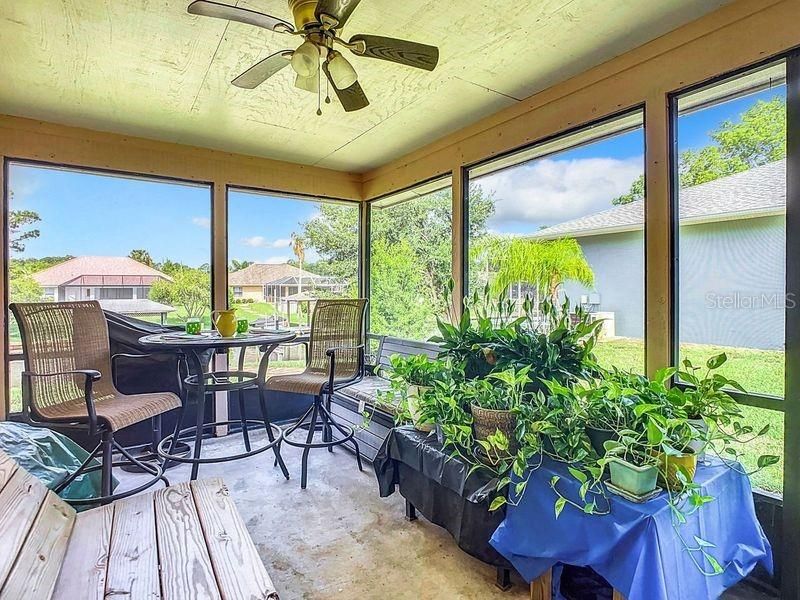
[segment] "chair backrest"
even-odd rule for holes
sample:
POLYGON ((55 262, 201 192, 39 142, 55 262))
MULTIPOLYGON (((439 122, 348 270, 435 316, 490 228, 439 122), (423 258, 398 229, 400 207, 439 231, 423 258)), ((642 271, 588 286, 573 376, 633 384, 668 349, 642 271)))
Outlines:
MULTIPOLYGON (((367 299, 320 299, 316 302, 312 317, 309 346, 309 360, 308 371, 328 373, 330 361, 326 354, 327 349, 339 347, 354 347, 364 343, 364 316, 367 299)), ((355 350, 344 350, 336 352, 335 379, 348 379, 356 376, 361 368, 360 358, 364 354, 355 350)))
MULTIPOLYGON (((95 398, 116 393, 112 380, 108 332, 105 317, 99 303, 94 300, 73 302, 17 303, 9 305, 20 328, 26 370, 42 375, 82 369, 98 370, 103 377, 93 387, 95 398)), ((49 409, 67 402, 84 398, 85 377, 73 375, 31 378, 29 388, 23 396, 23 402, 30 402, 30 407, 24 405, 23 410, 33 409, 34 415, 46 416, 49 409)))

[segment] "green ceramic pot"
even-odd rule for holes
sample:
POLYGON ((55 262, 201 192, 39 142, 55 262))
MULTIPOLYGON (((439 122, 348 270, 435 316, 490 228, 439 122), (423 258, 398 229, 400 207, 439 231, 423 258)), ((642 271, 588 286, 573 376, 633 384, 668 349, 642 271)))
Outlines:
POLYGON ((658 469, 656 465, 652 464, 642 466, 638 466, 616 457, 609 460, 609 466, 611 478, 611 482, 616 486, 636 496, 643 496, 653 491, 656 487, 658 475, 658 469))

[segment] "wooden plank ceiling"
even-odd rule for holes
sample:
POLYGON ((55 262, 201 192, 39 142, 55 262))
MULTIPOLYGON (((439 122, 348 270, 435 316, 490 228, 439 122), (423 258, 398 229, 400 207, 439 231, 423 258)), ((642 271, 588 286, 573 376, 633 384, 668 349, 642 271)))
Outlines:
MULTIPOLYGON (((729 0, 672 0, 665 2, 621 0, 363 0, 345 29, 344 38, 360 32, 410 39, 440 46, 440 65, 433 73, 366 58, 351 57, 372 105, 360 112, 345 114, 335 100, 316 117, 317 96, 294 88, 292 71, 287 68, 257 90, 242 90, 230 85, 230 80, 264 56, 297 45, 297 38, 233 23, 186 14, 187 0, 38 0, 0 3, 0 113, 355 172, 367 171, 648 41, 725 4, 729 0)), ((291 20, 286 0, 239 0, 238 5, 291 20)))

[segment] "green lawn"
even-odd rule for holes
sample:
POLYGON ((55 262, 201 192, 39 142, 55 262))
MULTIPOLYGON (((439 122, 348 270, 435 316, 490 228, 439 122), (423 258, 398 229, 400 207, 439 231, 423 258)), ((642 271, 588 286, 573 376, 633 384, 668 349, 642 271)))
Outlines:
MULTIPOLYGON (((782 396, 784 388, 784 353, 780 351, 771 351, 703 345, 685 344, 682 348, 682 358, 688 358, 694 365, 703 365, 710 356, 724 352, 728 355, 728 361, 719 371, 737 381, 747 390, 752 392, 782 396)), ((738 448, 744 453, 744 465, 749 470, 754 470, 758 455, 773 454, 783 457, 783 413, 744 405, 743 410, 747 422, 757 431, 769 423, 770 429, 766 435, 738 448)), ((644 349, 642 340, 626 339, 602 340, 598 345, 596 353, 601 364, 644 373, 644 349)), ((753 485, 769 491, 781 493, 783 486, 783 462, 753 475, 753 485)))

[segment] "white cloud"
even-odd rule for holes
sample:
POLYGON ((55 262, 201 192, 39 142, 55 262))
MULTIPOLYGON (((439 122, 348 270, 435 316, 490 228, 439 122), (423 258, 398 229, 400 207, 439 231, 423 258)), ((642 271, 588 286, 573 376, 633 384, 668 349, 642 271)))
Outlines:
POLYGON ((210 229, 211 223, 210 218, 204 217, 192 217, 192 223, 197 226, 206 229, 210 229))
POLYGON ((254 236, 241 239, 242 244, 249 247, 260 248, 283 248, 291 246, 292 242, 291 239, 278 239, 271 241, 261 236, 254 236))
POLYGON ((541 159, 525 166, 509 169, 482 179, 480 183, 484 190, 493 191, 497 209, 490 224, 495 229, 501 224, 516 222, 529 223, 533 229, 556 224, 611 208, 611 200, 629 190, 631 184, 643 171, 642 156, 628 159, 594 158, 567 160, 541 159))
POLYGON ((295 257, 288 256, 271 256, 259 262, 270 264, 281 264, 286 262, 295 257))

